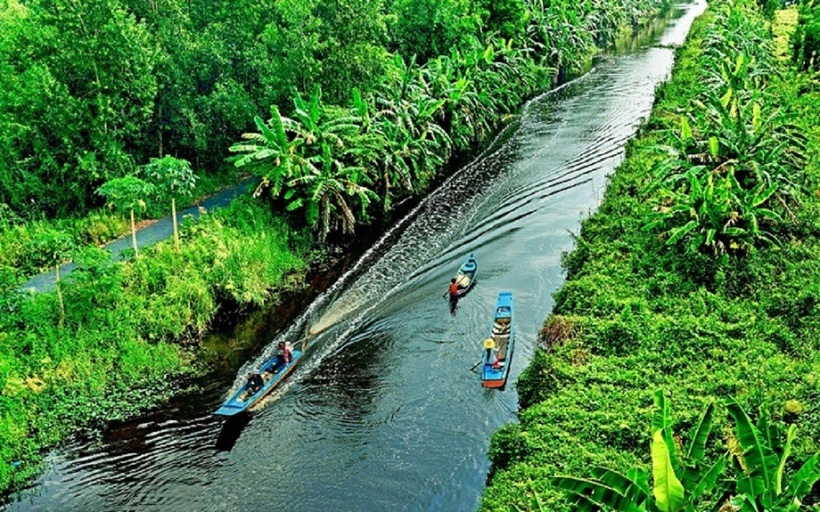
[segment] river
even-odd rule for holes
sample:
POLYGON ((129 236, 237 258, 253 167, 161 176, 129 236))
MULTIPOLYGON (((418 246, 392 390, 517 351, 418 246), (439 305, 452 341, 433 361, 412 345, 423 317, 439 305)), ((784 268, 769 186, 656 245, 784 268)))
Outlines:
POLYGON ((245 420, 227 423, 211 415, 237 381, 234 364, 227 375, 216 375, 201 393, 176 401, 160 411, 114 427, 94 439, 75 440, 48 455, 42 476, 4 506, 10 511, 58 510, 63 511, 269 511, 472 511, 478 508, 489 466, 486 454, 493 431, 516 419, 517 397, 513 383, 532 356, 539 328, 552 307, 552 294, 562 282, 561 253, 571 249, 581 220, 599 205, 609 175, 622 160, 626 143, 650 111, 656 86, 670 74, 675 46, 682 43, 694 18, 706 7, 702 2, 679 7, 664 29, 625 49, 599 59, 589 73, 529 102, 513 125, 479 158, 460 169, 376 243, 341 279, 305 309, 297 320, 270 336, 268 346, 241 367, 238 376, 268 355, 279 339, 295 339, 320 330, 308 346, 306 358, 293 375, 245 420), (478 374, 469 370, 480 359, 481 343, 490 329, 497 293, 512 290, 516 309, 516 346, 509 385, 504 391, 482 389, 478 374), (478 284, 452 311, 443 296, 449 279, 470 252, 479 261, 478 284))

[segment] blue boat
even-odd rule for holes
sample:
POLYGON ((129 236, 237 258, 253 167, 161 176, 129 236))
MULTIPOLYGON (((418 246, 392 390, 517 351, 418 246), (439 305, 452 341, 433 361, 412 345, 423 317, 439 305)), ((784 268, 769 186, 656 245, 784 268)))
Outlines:
POLYGON ((251 384, 247 382, 213 414, 228 417, 235 416, 243 412, 260 400, 283 381, 292 371, 300 361, 304 351, 292 349, 293 357, 290 363, 285 366, 282 362, 282 356, 278 354, 265 362, 257 371, 264 383, 255 393, 251 388, 251 384))
POLYGON ((504 291, 499 294, 496 306, 493 324, 490 335, 483 343, 482 369, 481 376, 483 386, 489 388, 503 388, 506 383, 513 354, 514 344, 513 313, 513 305, 512 292, 504 291))
POLYGON ((450 298, 459 298, 469 292, 475 286, 478 266, 477 265, 477 260, 472 253, 470 254, 460 268, 454 277, 458 288, 458 295, 450 298))

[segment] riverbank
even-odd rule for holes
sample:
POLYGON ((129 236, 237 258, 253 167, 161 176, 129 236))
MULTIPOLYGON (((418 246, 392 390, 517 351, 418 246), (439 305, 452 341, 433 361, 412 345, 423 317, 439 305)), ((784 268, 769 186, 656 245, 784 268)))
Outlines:
POLYGON ((78 429, 126 417, 166 400, 188 377, 208 370, 200 362, 198 343, 219 311, 227 308, 236 312, 275 303, 283 291, 304 289, 303 279, 311 253, 309 236, 295 231, 263 205, 247 197, 185 228, 180 251, 174 251, 172 242, 161 242, 127 265, 113 263, 106 251, 89 249, 79 261, 72 280, 61 287, 65 306, 62 314, 56 293, 30 294, 9 291, 2 296, 3 314, 0 325, 0 381, 4 382, 0 418, 0 489, 18 485, 37 472, 42 449, 52 445, 78 429))
MULTIPOLYGON (((684 443, 692 440, 685 435, 710 402, 716 404, 714 435, 707 449, 712 462, 732 443, 724 400, 734 398, 756 419, 765 410, 779 427, 794 423, 798 430, 792 453, 796 467, 820 449, 818 416, 820 315, 816 277, 820 271, 817 181, 820 170, 820 91, 813 73, 802 73, 782 57, 784 44, 772 45, 770 29, 753 6, 739 4, 736 12, 718 1, 696 22, 685 45, 679 50, 671 80, 659 88, 652 115, 628 149, 627 158, 612 177, 599 210, 583 222, 574 250, 562 259, 568 278, 555 296, 556 303, 541 332, 542 345, 517 383, 520 401, 519 424, 507 425, 495 434, 490 449, 492 468, 480 510, 574 510, 564 493, 550 486, 550 478, 559 474, 591 479, 596 468, 607 467, 625 473, 633 467, 650 467, 649 440, 655 390, 664 390, 671 404, 673 429, 684 443), (728 152, 728 138, 740 127, 787 142, 787 154, 775 159, 780 168, 749 146, 722 168, 744 169, 750 160, 789 177, 797 186, 758 196, 756 207, 764 204, 774 212, 753 225, 746 223, 757 212, 747 203, 740 207, 711 195, 682 210, 687 217, 676 226, 675 207, 695 190, 667 183, 662 173, 670 173, 671 148, 682 148, 687 160, 703 166, 718 165, 728 152), (711 89, 722 82, 713 66, 715 53, 728 37, 737 37, 725 69, 726 76, 737 75, 732 95, 711 89), (703 209, 711 200, 725 207, 732 221, 718 216, 719 226, 688 224, 688 220, 709 221, 703 209), (720 102, 728 106, 737 97, 733 124, 716 129, 720 102), (727 37, 731 22, 736 31, 727 37), (743 123, 735 120, 748 112, 743 123)), ((794 13, 779 12, 774 23, 775 34, 793 30, 794 13)), ((719 191, 724 184, 720 168, 704 190, 719 191)), ((803 504, 816 503, 812 494, 803 504)))

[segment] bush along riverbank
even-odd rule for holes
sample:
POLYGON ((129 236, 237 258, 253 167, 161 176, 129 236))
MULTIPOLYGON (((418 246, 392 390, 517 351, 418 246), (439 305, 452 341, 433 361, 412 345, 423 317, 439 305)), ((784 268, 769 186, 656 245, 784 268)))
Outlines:
MULTIPOLYGON (((276 300, 277 291, 299 286, 315 239, 299 225, 314 228, 320 242, 334 232, 351 232, 355 224, 386 215, 398 201, 422 195, 454 154, 473 152, 529 96, 554 84, 561 70, 584 69, 593 55, 629 27, 638 27, 665 8, 665 0, 631 0, 621 3, 573 2, 461 2, 477 15, 461 17, 455 4, 445 3, 416 11, 410 0, 396 3, 390 8, 409 15, 393 21, 396 50, 361 87, 345 105, 325 103, 318 87, 303 87, 284 117, 275 106, 269 119, 256 118, 257 131, 233 147, 237 165, 247 167, 263 179, 259 190, 270 203, 247 199, 183 229, 179 250, 167 242, 152 248, 127 265, 113 264, 96 249, 79 251, 51 226, 37 227, 29 250, 47 247, 44 266, 60 260, 68 245, 82 269, 53 294, 20 295, 13 287, 21 275, 14 270, 3 279, 0 309, 0 489, 7 490, 35 474, 42 452, 81 426, 132 415, 176 392, 172 383, 186 374, 205 372, 198 364, 198 340, 221 305, 253 307, 276 300), (414 43, 415 30, 404 30, 418 12, 438 12, 452 29, 445 41, 433 41, 435 33, 414 43), (477 24, 458 29, 458 20, 477 24), (288 217, 284 210, 295 211, 300 217, 288 217), (305 218, 288 225, 286 219, 305 218), (447 56, 434 57, 449 47, 447 56)), ((46 11, 27 11, 15 3, 0 21, 15 24, 61 22, 46 11)), ((103 188, 109 200, 122 199, 121 191, 149 191, 143 182, 109 173, 104 177, 124 180, 103 188)), ((278 41, 297 29, 286 21, 265 36, 278 41)), ((9 261, 29 261, 12 235, 9 261)), ((116 23, 134 24, 126 8, 116 8, 116 23)), ((156 12, 145 14, 150 23, 133 29, 140 34, 160 21, 156 12)), ((130 196, 123 206, 132 209, 147 198, 130 196)), ((15 216, 13 221, 0 223, 10 229, 27 224, 15 216)), ((106 19, 96 9, 88 22, 106 19)), ((81 184, 94 191, 100 180, 81 184)), ((12 210, 3 209, 4 220, 12 219, 12 210)), ((19 30, 6 44, 26 35, 19 30)), ((330 99, 343 97, 335 87, 330 99)), ((101 89, 95 97, 105 103, 101 89)))
POLYGON ((61 294, 31 294, 7 291, 0 295, 0 455, 0 488, 6 489, 24 481, 38 470, 41 451, 81 426, 93 426, 130 415, 165 400, 170 394, 181 391, 175 385, 186 374, 201 373, 196 344, 219 308, 231 303, 240 308, 254 307, 275 301, 279 292, 300 287, 310 252, 310 236, 297 234, 266 206, 248 197, 222 209, 183 229, 178 251, 171 240, 158 244, 127 265, 112 263, 108 254, 91 248, 78 258, 81 269, 61 285, 61 294))
POLYGON ((667 0, 629 0, 622 3, 608 3, 560 1, 547 4, 503 2, 492 5, 496 25, 503 28, 461 39, 447 54, 434 57, 397 53, 384 64, 384 71, 369 90, 352 89, 348 101, 326 102, 318 85, 293 97, 293 106, 285 110, 273 105, 269 116, 255 118, 256 131, 244 134, 243 140, 231 146, 236 165, 256 174, 262 179, 258 192, 283 203, 288 210, 301 212, 322 242, 330 232, 353 233, 357 224, 388 215, 395 204, 424 193, 432 183, 443 178, 442 173, 451 157, 474 153, 507 120, 511 118, 525 99, 558 83, 565 75, 587 69, 593 56, 619 38, 629 27, 636 29, 669 7, 667 0))
MULTIPOLYGON (((820 231, 820 88, 815 71, 805 67, 804 32, 798 30, 793 38, 797 67, 772 45, 773 32, 781 37, 794 31, 794 11, 763 10, 773 17, 765 20, 757 6, 747 1, 717 1, 695 23, 686 44, 679 51, 671 80, 659 88, 653 112, 610 182, 599 211, 583 222, 574 250, 562 260, 568 276, 543 327, 541 346, 517 383, 521 406, 520 423, 506 426, 495 434, 490 449, 492 469, 480 510, 793 510, 819 502, 817 455, 820 448, 820 302, 820 231)), ((813 13, 804 5, 800 19, 813 13)))

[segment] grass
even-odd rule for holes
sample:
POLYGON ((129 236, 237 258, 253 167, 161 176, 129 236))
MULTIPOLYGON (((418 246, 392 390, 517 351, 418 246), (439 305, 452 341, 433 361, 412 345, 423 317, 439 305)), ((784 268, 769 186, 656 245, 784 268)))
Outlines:
POLYGON ((309 236, 293 231, 282 218, 272 214, 269 208, 252 199, 244 199, 184 227, 180 252, 173 250, 173 241, 158 243, 129 264, 114 264, 105 252, 88 250, 78 260, 80 267, 71 283, 62 287, 66 305, 65 320, 60 324, 56 293, 26 295, 11 290, 0 294, 0 458, 0 489, 14 488, 38 472, 42 449, 53 445, 78 428, 92 426, 131 415, 165 401, 171 394, 179 393, 178 382, 186 375, 203 373, 197 344, 221 305, 232 304, 238 309, 258 307, 277 300, 279 293, 298 287, 310 249, 309 236))
MULTIPOLYGON (((19 284, 24 279, 43 272, 52 271, 53 257, 56 242, 62 236, 68 237, 71 246, 79 250, 87 246, 99 247, 130 233, 130 225, 127 215, 122 215, 104 208, 92 211, 83 216, 59 219, 43 220, 22 219, 0 203, 0 289, 19 284)), ((222 173, 216 176, 208 176, 199 180, 193 197, 199 198, 181 202, 177 205, 179 210, 183 209, 197 201, 235 183, 236 175, 229 173, 222 173)), ((170 201, 156 197, 148 199, 146 212, 142 215, 142 219, 155 219, 170 216, 170 201)))

